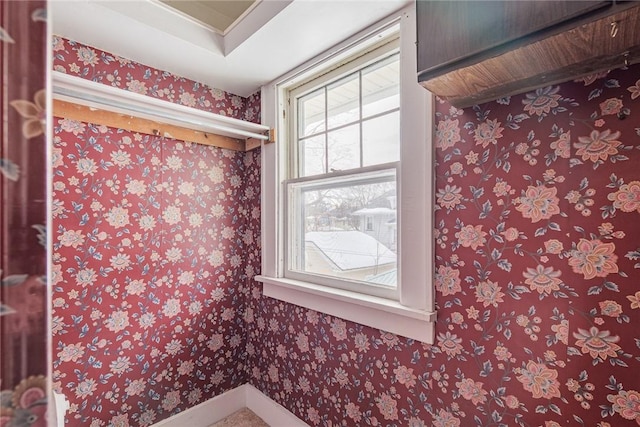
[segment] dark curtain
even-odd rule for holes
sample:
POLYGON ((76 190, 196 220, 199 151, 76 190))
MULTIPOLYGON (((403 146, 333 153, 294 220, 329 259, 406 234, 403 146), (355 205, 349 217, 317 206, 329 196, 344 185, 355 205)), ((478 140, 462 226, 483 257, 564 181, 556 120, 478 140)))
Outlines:
POLYGON ((46 54, 47 38, 45 1, 0 1, 0 65, 2 72, 2 83, 0 90, 2 117, 0 124, 0 163, 1 177, 0 196, 2 200, 0 212, 0 267, 1 271, 0 306, 0 423, 3 427, 46 426, 47 360, 46 281, 46 225, 47 169, 45 119, 46 54))

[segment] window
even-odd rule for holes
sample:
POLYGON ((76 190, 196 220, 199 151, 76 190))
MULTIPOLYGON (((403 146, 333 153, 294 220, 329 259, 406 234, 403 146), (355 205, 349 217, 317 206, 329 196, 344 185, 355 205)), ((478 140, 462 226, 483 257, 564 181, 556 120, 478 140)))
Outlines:
POLYGON ((399 59, 397 33, 392 33, 368 52, 317 77, 286 91, 289 121, 288 179, 284 179, 286 224, 284 277, 295 279, 387 298, 397 298, 397 254, 391 244, 396 230, 385 226, 384 220, 395 219, 397 210, 391 208, 390 200, 397 194, 397 171, 400 154, 399 119, 399 59), (364 220, 364 231, 360 223, 364 220))
POLYGON ((432 155, 431 132, 432 96, 417 84, 414 11, 412 6, 390 18, 384 23, 347 40, 328 55, 310 62, 263 88, 263 116, 268 125, 277 127, 278 143, 263 148, 263 274, 255 278, 263 282, 265 295, 425 342, 433 342, 434 311, 432 270, 432 155))
MULTIPOLYGON (((366 218, 366 231, 374 231, 373 216, 366 215, 368 216, 364 217, 366 218)), ((391 240, 393 241, 394 240, 394 236, 391 236, 391 240)), ((395 235, 395 231, 394 229, 394 233, 395 235)))

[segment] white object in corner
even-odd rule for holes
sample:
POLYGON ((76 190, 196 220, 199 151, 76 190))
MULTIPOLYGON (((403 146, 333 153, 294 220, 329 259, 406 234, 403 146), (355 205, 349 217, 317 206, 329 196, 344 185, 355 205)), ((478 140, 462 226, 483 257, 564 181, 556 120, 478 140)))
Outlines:
POLYGON ((70 406, 69 402, 64 394, 59 393, 55 392, 52 392, 54 401, 53 410, 57 426, 65 426, 65 417, 66 413, 70 406))
POLYGON ((304 427, 309 426, 282 406, 265 395, 256 388, 248 384, 244 384, 171 417, 156 423, 151 427, 206 427, 223 419, 241 409, 248 408, 270 425, 276 427, 282 426, 293 427, 304 427))

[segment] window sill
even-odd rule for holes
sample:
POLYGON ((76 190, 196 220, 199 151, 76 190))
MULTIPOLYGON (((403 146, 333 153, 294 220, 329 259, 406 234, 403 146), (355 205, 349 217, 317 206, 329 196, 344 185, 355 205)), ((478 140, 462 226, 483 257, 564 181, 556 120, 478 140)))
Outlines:
POLYGON ((386 331, 422 342, 430 344, 434 343, 434 335, 436 312, 425 311, 411 308, 402 305, 395 301, 373 296, 364 295, 344 290, 331 288, 295 280, 258 275, 254 279, 263 283, 263 292, 265 296, 273 298, 368 326, 386 331))

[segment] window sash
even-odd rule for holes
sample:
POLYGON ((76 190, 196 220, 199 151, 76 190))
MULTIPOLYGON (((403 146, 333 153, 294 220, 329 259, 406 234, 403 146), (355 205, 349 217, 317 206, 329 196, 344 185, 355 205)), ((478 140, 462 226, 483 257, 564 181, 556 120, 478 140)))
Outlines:
POLYGON ((400 62, 399 49, 399 36, 397 28, 393 32, 358 56, 350 58, 338 64, 334 68, 315 77, 310 77, 295 87, 288 89, 287 102, 288 110, 287 114, 288 130, 290 140, 288 144, 289 166, 285 176, 290 179, 304 176, 302 170, 304 166, 303 156, 300 152, 301 148, 301 142, 322 138, 324 148, 322 173, 315 173, 312 175, 321 175, 333 172, 329 168, 329 160, 328 135, 355 125, 358 126, 359 167, 364 165, 363 152, 363 124, 370 123, 376 119, 393 114, 400 110, 399 106, 370 114, 363 115, 362 84, 362 72, 379 64, 384 64, 394 57, 400 62), (358 118, 347 123, 342 123, 337 126, 329 126, 328 117, 327 92, 331 86, 349 78, 357 74, 359 91, 358 100, 358 118), (320 92, 324 92, 323 124, 322 129, 308 134, 302 133, 299 101, 304 98, 320 92))
MULTIPOLYGON (((298 194, 302 188, 306 191, 317 191, 389 182, 394 183, 396 198, 398 193, 398 163, 394 162, 347 172, 336 172, 327 176, 298 178, 284 181, 282 193, 285 199, 284 254, 284 277, 289 279, 300 280, 340 289, 358 292, 364 294, 399 300, 399 282, 394 286, 387 286, 363 280, 356 280, 345 277, 341 277, 337 274, 330 275, 307 271, 304 259, 306 251, 305 231, 301 230, 305 227, 306 216, 298 209, 299 203, 298 194)), ((400 254, 396 253, 395 268, 399 272, 399 261, 400 254)), ((375 267, 370 276, 375 276, 375 267)), ((393 268, 384 268, 386 273, 393 268)))
MULTIPOLYGON (((311 187, 318 188, 326 181, 335 188, 341 178, 348 182, 353 182, 355 176, 372 178, 373 174, 393 167, 396 197, 398 193, 398 174, 400 134, 397 133, 397 156, 398 161, 365 166, 365 127, 376 120, 393 119, 399 120, 400 100, 399 74, 391 80, 391 89, 398 98, 398 105, 390 105, 371 112, 371 103, 363 103, 363 79, 385 66, 393 66, 400 61, 398 33, 394 32, 362 54, 344 61, 329 72, 306 80, 300 85, 288 91, 289 125, 289 167, 285 173, 288 178, 283 183, 285 221, 284 228, 284 277, 395 300, 399 300, 399 280, 393 287, 336 276, 340 273, 326 275, 308 272, 302 260, 306 251, 306 244, 301 227, 305 227, 305 220, 295 217, 301 213, 292 202, 292 188, 298 188, 300 184, 315 182, 311 187), (332 132, 346 131, 353 126, 357 127, 357 151, 357 158, 353 158, 354 163, 341 170, 331 169, 330 157, 335 153, 330 152, 329 139, 332 132), (347 122, 331 123, 329 102, 331 90, 346 84, 357 85, 357 95, 348 101, 356 104, 347 107, 357 112, 353 118, 347 122), (305 158, 304 143, 311 144, 314 156, 309 163, 305 158), (312 123, 317 123, 317 128, 309 131, 308 126, 312 123), (398 78, 398 87, 393 90, 393 81, 398 78), (311 174, 304 170, 308 167, 313 168, 311 174)), ((397 278, 400 278, 398 252, 395 265, 397 278)), ((396 210, 396 222, 399 214, 396 210)), ((334 105, 334 110, 341 107, 334 105)), ((397 233, 397 228, 391 232, 397 233)))

